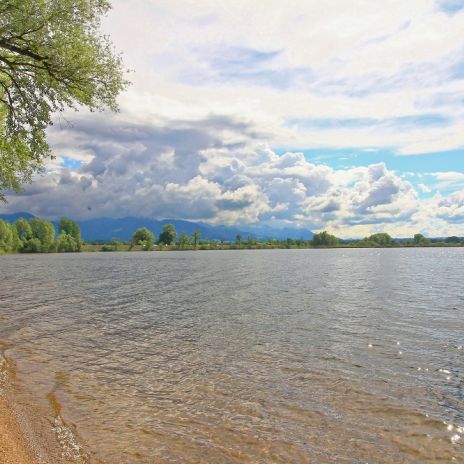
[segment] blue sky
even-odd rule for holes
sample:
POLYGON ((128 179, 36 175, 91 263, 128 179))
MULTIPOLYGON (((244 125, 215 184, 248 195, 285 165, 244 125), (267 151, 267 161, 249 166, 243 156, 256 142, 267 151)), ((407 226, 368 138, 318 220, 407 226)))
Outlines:
POLYGON ((439 1, 439 8, 445 12, 452 15, 464 9, 464 1, 462 0, 443 0, 439 1))
POLYGON ((380 2, 333 0, 292 0, 289 4, 276 0, 262 2, 201 0, 174 0, 166 3, 149 0, 114 0, 112 13, 103 21, 103 30, 110 35, 130 71, 131 87, 120 98, 120 114, 68 113, 72 126, 55 125, 48 133, 56 158, 48 164, 47 173, 18 195, 10 195, 8 210, 27 210, 47 217, 72 216, 76 219, 101 216, 143 215, 158 218, 177 218, 221 224, 267 224, 277 227, 291 226, 330 231, 340 236, 362 236, 382 230, 401 237, 418 232, 434 235, 464 234, 464 0, 387 0, 380 2))

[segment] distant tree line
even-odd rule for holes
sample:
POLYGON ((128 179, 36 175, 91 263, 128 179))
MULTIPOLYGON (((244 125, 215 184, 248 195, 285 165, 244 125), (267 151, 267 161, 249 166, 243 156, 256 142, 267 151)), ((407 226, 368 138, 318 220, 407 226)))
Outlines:
POLYGON ((165 224, 158 238, 155 237, 154 233, 145 227, 139 228, 134 233, 130 245, 130 250, 135 246, 139 247, 143 250, 152 250, 155 244, 162 247, 172 246, 174 243, 178 249, 198 249, 200 242, 200 232, 194 231, 190 237, 183 231, 178 237, 178 235, 173 224, 165 224), (178 238, 176 242, 176 237, 178 238))
POLYGON ((28 220, 21 218, 12 224, 0 219, 0 252, 48 253, 55 252, 77 252, 81 251, 82 243, 79 226, 73 221, 67 218, 63 218, 59 221, 58 228, 58 235, 56 238, 55 228, 52 222, 38 218, 32 218, 28 220))
POLYGON ((317 247, 338 247, 342 246, 349 247, 396 247, 401 246, 405 247, 424 246, 439 246, 464 245, 464 237, 453 236, 445 238, 435 238, 431 239, 426 237, 420 233, 415 234, 411 239, 394 239, 387 233, 376 233, 359 240, 354 239, 348 240, 340 239, 324 231, 314 235, 311 245, 317 247))
POLYGON ((0 220, 0 253, 9 252, 74 252, 83 251, 182 250, 258 249, 320 248, 343 247, 347 248, 360 247, 389 247, 464 246, 464 237, 453 236, 441 239, 430 239, 419 233, 415 234, 411 239, 394 239, 387 233, 376 233, 359 240, 351 239, 341 239, 325 231, 316 233, 311 240, 288 238, 284 240, 259 240, 249 234, 245 239, 240 233, 236 235, 235 241, 214 240, 202 239, 199 231, 194 231, 190 236, 183 232, 177 233, 173 224, 165 224, 158 237, 146 227, 141 227, 134 232, 129 242, 124 242, 114 239, 109 243, 92 243, 84 244, 81 238, 79 226, 73 221, 67 218, 62 218, 58 224, 58 236, 55 237, 55 227, 50 221, 34 218, 27 220, 20 218, 13 224, 0 220))
POLYGON ((245 239, 238 233, 234 242, 227 242, 223 240, 200 240, 200 235, 198 231, 189 236, 184 232, 178 235, 173 224, 166 224, 158 238, 151 231, 144 227, 137 230, 133 235, 130 248, 137 247, 143 250, 152 250, 156 245, 161 249, 165 248, 182 250, 189 249, 251 249, 274 248, 292 248, 365 247, 394 247, 464 245, 464 237, 449 237, 445 239, 430 239, 419 233, 414 235, 412 239, 395 240, 387 233, 376 233, 359 240, 343 240, 325 231, 315 234, 312 240, 286 238, 285 240, 258 240, 251 235, 245 239))

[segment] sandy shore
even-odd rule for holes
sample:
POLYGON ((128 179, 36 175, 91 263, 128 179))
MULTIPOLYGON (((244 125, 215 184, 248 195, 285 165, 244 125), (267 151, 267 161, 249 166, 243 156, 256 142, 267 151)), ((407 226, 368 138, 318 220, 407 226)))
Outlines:
POLYGON ((64 460, 60 459, 60 449, 51 427, 51 423, 46 411, 34 402, 31 396, 26 394, 15 382, 16 378, 16 366, 14 362, 6 357, 4 346, 0 340, 0 464, 64 464, 64 460))
POLYGON ((0 463, 5 464, 38 464, 39 460, 35 459, 32 451, 29 447, 20 429, 16 415, 8 403, 6 398, 0 395, 0 463))

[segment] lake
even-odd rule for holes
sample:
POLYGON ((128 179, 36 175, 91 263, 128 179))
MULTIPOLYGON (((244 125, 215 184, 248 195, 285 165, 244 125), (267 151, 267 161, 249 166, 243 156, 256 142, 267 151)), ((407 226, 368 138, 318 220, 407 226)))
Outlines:
POLYGON ((70 461, 113 463, 384 463, 464 462, 464 248, 418 248, 414 249, 359 249, 98 253, 34 255, 7 255, 0 257, 0 336, 6 355, 17 363, 15 380, 25 395, 41 406, 70 461))

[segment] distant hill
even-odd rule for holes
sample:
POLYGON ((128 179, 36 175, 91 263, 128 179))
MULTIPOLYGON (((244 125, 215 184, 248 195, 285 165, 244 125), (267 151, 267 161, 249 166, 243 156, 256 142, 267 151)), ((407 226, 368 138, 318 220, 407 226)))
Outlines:
POLYGON ((158 236, 161 232, 165 224, 173 224, 178 234, 184 232, 190 236, 194 231, 199 231, 203 239, 235 240, 236 235, 241 232, 238 229, 230 228, 213 227, 208 225, 180 220, 156 220, 149 218, 125 217, 123 218, 99 218, 88 220, 78 222, 81 228, 82 237, 87 241, 116 239, 125 241, 130 240, 134 231, 141 227, 146 227, 158 236))
POLYGON ((295 239, 311 240, 315 234, 311 231, 306 229, 296 228, 273 228, 265 226, 252 226, 248 228, 248 232, 252 234, 255 237, 261 239, 271 239, 284 240, 288 238, 295 239))
POLYGON ((0 219, 2 219, 10 223, 15 222, 20 218, 24 218, 24 219, 28 220, 34 217, 35 216, 31 214, 26 212, 17 212, 19 213, 4 214, 0 214, 0 219))
POLYGON ((199 231, 202 239, 234 241, 239 233, 245 241, 250 234, 257 239, 273 239, 300 238, 311 239, 314 234, 310 231, 299 229, 276 229, 263 227, 242 229, 238 227, 221 225, 217 226, 206 224, 174 219, 158 220, 148 218, 126 217, 124 218, 100 218, 89 220, 79 222, 83 238, 88 241, 99 240, 109 240, 113 238, 121 240, 129 240, 135 230, 141 227, 146 227, 157 235, 161 233, 162 229, 165 224, 173 224, 178 234, 184 232, 190 236, 194 231, 199 231))
MULTIPOLYGON (((99 218, 81 221, 77 221, 81 229, 81 235, 85 241, 109 241, 113 239, 124 241, 130 240, 134 231, 141 227, 146 227, 157 235, 162 231, 163 225, 170 223, 174 225, 178 234, 184 232, 190 236, 194 231, 199 231, 202 239, 234 241, 239 233, 244 241, 250 235, 259 240, 270 239, 284 240, 288 238, 297 239, 301 238, 311 240, 314 234, 309 230, 294 228, 277 229, 264 226, 251 226, 244 229, 239 227, 219 225, 219 226, 174 219, 156 220, 149 218, 125 217, 123 218, 99 218)), ((28 220, 34 216, 29 213, 22 212, 10 214, 0 214, 0 218, 14 223, 20 216, 28 220)), ((59 221, 54 221, 55 225, 59 221)))

